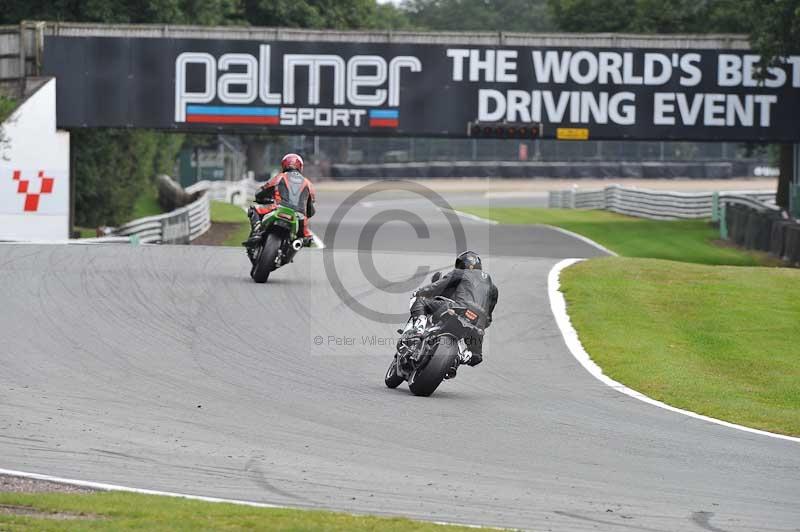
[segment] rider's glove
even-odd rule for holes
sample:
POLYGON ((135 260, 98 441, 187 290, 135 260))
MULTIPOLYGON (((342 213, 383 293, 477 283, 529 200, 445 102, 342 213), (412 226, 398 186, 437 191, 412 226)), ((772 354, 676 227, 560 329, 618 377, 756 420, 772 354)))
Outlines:
POLYGON ((466 362, 468 365, 473 367, 476 366, 482 362, 482 355, 478 354, 472 353, 470 359, 466 362))
POLYGON ((411 293, 412 298, 416 298, 419 297, 419 290, 416 290, 411 293))

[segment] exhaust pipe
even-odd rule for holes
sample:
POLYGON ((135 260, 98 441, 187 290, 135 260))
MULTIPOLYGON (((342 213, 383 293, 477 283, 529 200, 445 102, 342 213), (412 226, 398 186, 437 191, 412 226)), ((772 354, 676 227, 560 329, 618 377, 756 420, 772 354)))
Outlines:
POLYGON ((303 246, 303 242, 301 239, 297 239, 292 242, 292 247, 295 251, 299 251, 303 246))

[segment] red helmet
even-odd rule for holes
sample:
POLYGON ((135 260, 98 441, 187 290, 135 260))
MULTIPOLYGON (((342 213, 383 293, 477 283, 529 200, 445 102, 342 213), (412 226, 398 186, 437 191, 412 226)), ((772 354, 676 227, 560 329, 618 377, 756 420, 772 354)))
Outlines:
POLYGON ((291 169, 293 169, 301 173, 303 169, 303 159, 298 155, 294 153, 289 153, 284 156, 281 161, 281 170, 284 171, 291 169))

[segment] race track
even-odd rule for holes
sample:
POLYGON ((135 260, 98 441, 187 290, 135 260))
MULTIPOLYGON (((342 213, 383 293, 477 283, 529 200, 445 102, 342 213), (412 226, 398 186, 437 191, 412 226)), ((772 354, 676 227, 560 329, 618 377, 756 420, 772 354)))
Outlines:
MULTIPOLYGON (((500 300, 487 341, 485 364, 477 368, 462 368, 430 398, 414 398, 405 387, 388 391, 381 380, 392 353, 397 323, 376 322, 351 310, 333 290, 320 250, 303 250, 291 266, 277 271, 268 285, 253 285, 242 250, 196 246, 0 245, 0 468, 168 491, 279 504, 543 530, 680 531, 800 531, 800 448, 796 443, 750 434, 668 412, 626 397, 595 380, 570 356, 552 316, 547 295, 547 273, 561 257, 601 254, 589 245, 545 228, 504 228, 462 218, 470 246, 489 250, 486 266, 500 288, 500 300)), ((447 223, 421 201, 399 201, 386 204, 419 214, 431 236, 419 242, 410 224, 396 221, 378 228, 371 254, 357 240, 362 227, 387 205, 359 209, 341 223, 334 250, 337 275, 350 294, 369 307, 400 314, 407 309, 408 293, 392 293, 373 287, 361 273, 363 259, 372 260, 383 277, 397 282, 421 265, 449 269, 454 251, 447 223)), ((337 204, 322 206, 315 230, 324 235, 337 204)))

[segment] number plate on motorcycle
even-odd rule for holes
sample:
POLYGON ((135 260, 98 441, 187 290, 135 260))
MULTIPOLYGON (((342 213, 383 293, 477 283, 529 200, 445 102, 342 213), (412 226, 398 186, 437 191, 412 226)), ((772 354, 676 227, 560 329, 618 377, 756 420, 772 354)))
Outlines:
POLYGON ((475 321, 477 318, 478 317, 476 313, 470 310, 466 310, 465 315, 470 321, 475 321))

